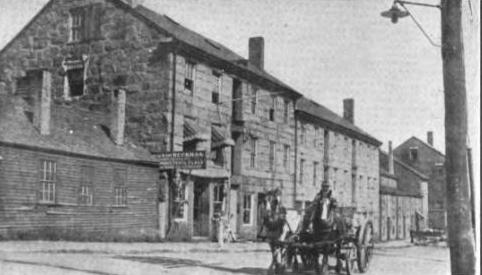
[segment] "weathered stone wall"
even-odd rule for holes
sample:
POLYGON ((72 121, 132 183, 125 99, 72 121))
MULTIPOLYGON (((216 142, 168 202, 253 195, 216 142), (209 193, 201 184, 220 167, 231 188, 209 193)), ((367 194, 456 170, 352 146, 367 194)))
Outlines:
POLYGON ((111 90, 122 86, 127 90, 126 123, 126 135, 133 141, 154 151, 163 151, 168 141, 166 135, 168 122, 165 114, 169 109, 168 99, 169 69, 167 56, 153 57, 153 52, 162 35, 146 25, 142 21, 108 1, 92 0, 81 0, 77 1, 54 1, 0 53, 0 81, 5 82, 6 88, 11 93, 15 93, 16 79, 24 76, 28 70, 45 69, 52 73, 52 93, 55 104, 78 104, 96 110, 108 110, 111 90), (83 6, 96 3, 101 5, 100 22, 101 38, 84 42, 69 42, 70 31, 69 26, 70 17, 69 12, 71 8, 83 6), (81 59, 82 56, 89 57, 85 75, 85 95, 67 101, 64 96, 64 79, 66 74, 61 63, 68 58, 81 59), (124 78, 121 84, 115 83, 124 78))

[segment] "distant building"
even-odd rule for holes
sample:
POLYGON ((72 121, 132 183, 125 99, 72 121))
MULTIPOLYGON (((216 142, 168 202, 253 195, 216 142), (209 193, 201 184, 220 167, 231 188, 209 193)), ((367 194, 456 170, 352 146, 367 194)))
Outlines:
POLYGON ((439 151, 433 147, 433 132, 427 132, 427 143, 415 137, 410 138, 394 149, 394 155, 405 164, 416 169, 429 177, 428 184, 428 225, 430 228, 441 229, 445 229, 447 225, 446 210, 446 180, 444 164, 445 164, 445 156, 439 151))
POLYGON ((420 172, 408 166, 393 156, 391 142, 389 142, 389 152, 387 153, 380 151, 380 235, 380 241, 387 241, 401 239, 406 239, 410 237, 410 230, 420 230, 425 228, 427 223, 428 209, 428 194, 427 185, 428 177, 424 175, 420 172))
MULTIPOLYGON (((294 187, 295 201, 297 208, 305 208, 319 191, 324 180, 330 185, 333 192, 333 197, 337 199, 340 206, 351 206, 356 207, 357 211, 364 214, 377 225, 379 221, 379 159, 378 152, 381 142, 354 125, 354 99, 345 99, 343 103, 343 118, 323 106, 305 98, 297 101, 296 110, 296 160, 295 171, 296 179, 294 187)), ((373 232, 378 235, 378 229, 376 225, 373 232)))

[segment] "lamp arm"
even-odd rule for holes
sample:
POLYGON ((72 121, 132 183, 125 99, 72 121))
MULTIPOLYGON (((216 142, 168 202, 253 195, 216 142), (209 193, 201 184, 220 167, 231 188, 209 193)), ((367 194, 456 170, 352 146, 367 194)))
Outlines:
POLYGON ((409 1, 400 0, 396 0, 393 2, 398 3, 403 6, 404 4, 413 5, 428 7, 437 8, 441 9, 441 5, 437 5, 431 4, 421 3, 409 1))
POLYGON ((430 44, 436 47, 440 47, 442 46, 434 42, 431 38, 426 32, 423 28, 422 26, 416 19, 404 4, 403 1, 396 0, 408 13, 409 15, 416 25, 421 31, 425 37, 426 37, 430 44))

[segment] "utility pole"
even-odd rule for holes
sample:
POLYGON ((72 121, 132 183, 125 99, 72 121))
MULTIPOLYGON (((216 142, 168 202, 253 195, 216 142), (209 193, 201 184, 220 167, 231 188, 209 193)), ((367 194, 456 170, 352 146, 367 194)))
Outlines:
POLYGON ((470 190, 468 181, 467 152, 467 104, 465 80, 464 54, 462 24, 462 0, 442 0, 441 7, 443 76, 445 104, 445 123, 446 157, 445 165, 446 173, 447 209, 448 217, 448 234, 450 251, 451 271, 452 275, 470 275, 475 274, 475 247, 474 234, 471 222, 471 215, 470 190))

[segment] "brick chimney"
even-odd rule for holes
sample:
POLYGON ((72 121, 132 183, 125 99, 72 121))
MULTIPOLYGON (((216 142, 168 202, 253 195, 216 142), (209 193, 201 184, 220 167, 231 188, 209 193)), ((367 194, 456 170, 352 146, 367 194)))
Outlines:
POLYGON ((392 147, 392 141, 389 141, 388 144, 388 170, 389 174, 393 175, 394 173, 394 159, 392 147))
POLYGON ((51 111, 51 73, 47 71, 42 71, 41 74, 42 74, 41 79, 42 80, 41 89, 36 95, 34 101, 33 124, 39 131, 41 135, 50 135, 51 111))
POLYGON ((353 98, 343 99, 343 118, 354 124, 354 100, 353 98))
POLYGON ((432 131, 428 131, 427 134, 427 143, 431 146, 433 147, 433 133, 432 131))
POLYGON ((249 62, 255 66, 261 69, 264 69, 264 38, 262 37, 253 37, 249 38, 249 62))
POLYGON ((120 145, 124 144, 125 117, 126 95, 125 90, 120 89, 116 90, 112 93, 112 97, 111 102, 112 102, 111 111, 111 122, 110 133, 113 140, 115 144, 120 145))

